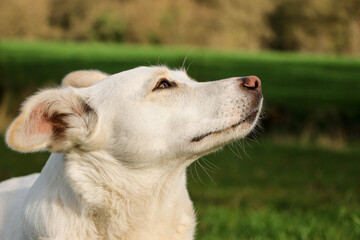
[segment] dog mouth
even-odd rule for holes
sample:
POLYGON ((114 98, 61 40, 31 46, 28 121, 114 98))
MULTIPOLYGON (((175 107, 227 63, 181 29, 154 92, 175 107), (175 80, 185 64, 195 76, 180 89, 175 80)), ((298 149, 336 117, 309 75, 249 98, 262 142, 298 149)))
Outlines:
POLYGON ((256 111, 251 112, 248 116, 236 123, 225 129, 211 132, 209 132, 205 134, 195 137, 190 141, 193 142, 198 142, 205 138, 206 137, 212 134, 223 132, 224 132, 230 129, 233 129, 240 125, 245 123, 252 124, 255 120, 258 113, 258 110, 254 110, 256 111))

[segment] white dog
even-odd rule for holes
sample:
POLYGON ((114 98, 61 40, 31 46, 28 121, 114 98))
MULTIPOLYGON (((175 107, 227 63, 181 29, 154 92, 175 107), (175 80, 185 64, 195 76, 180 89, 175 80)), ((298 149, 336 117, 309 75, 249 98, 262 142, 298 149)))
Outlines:
POLYGON ((31 152, 50 149, 52 153, 41 173, 19 178, 11 179, 0 184, 0 239, 40 239, 63 240, 86 239, 156 240, 193 239, 195 228, 195 214, 186 187, 186 167, 200 157, 248 134, 255 127, 263 102, 260 80, 256 77, 232 78, 211 82, 200 83, 193 80, 182 70, 175 71, 160 67, 140 67, 109 76, 97 71, 80 71, 71 73, 65 77, 61 88, 40 91, 25 102, 21 112, 8 129, 5 140, 12 149, 22 152, 31 152))

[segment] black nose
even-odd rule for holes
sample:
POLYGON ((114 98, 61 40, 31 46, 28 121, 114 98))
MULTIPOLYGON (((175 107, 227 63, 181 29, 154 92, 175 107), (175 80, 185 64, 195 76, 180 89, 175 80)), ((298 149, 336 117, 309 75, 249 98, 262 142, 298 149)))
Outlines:
POLYGON ((255 76, 246 76, 248 77, 243 77, 239 79, 240 81, 240 88, 241 88, 248 91, 256 91, 260 94, 262 94, 261 86, 261 82, 259 78, 255 76))

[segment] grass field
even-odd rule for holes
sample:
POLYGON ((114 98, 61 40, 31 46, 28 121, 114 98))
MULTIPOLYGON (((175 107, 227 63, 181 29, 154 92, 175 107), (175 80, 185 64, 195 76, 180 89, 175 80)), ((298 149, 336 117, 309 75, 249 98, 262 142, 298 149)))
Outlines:
MULTIPOLYGON (((263 138, 257 143, 242 144, 247 154, 238 147, 232 146, 234 153, 228 148, 224 150, 206 157, 197 164, 193 164, 188 171, 189 187, 190 194, 195 204, 198 217, 198 231, 196 240, 243 239, 342 239, 360 239, 360 148, 348 148, 340 152, 305 146, 300 146, 292 144, 278 144, 263 138), (200 164, 204 166, 213 180, 202 170, 200 164), (235 156, 239 154, 242 158, 235 156)), ((40 170, 47 159, 48 153, 22 154, 11 152, 2 144, 0 148, 1 157, 0 166, 1 180, 13 176, 29 174, 40 170)))
MULTIPOLYGON (((141 65, 158 64, 166 64, 172 67, 182 67, 185 56, 187 59, 185 65, 190 75, 201 82, 234 76, 258 75, 262 80, 268 117, 264 121, 264 130, 255 142, 245 143, 241 142, 209 156, 192 165, 189 171, 189 189, 198 214, 198 240, 235 239, 360 239, 360 151, 359 147, 360 117, 360 59, 356 58, 282 53, 249 53, 209 51, 202 49, 147 47, 120 45, 33 42, 9 41, 1 41, 0 46, 0 94, 11 92, 9 114, 15 114, 19 103, 37 87, 58 84, 63 76, 71 71, 79 69, 98 69, 112 73, 141 65), (335 144, 314 144, 314 139, 305 136, 314 131, 319 131, 322 138, 335 144), (202 170, 200 164, 206 168, 211 178, 202 170)), ((0 180, 39 171, 48 157, 49 153, 19 154, 11 151, 1 142, 0 147, 0 180)))
MULTIPOLYGON (((199 81, 207 81, 236 76, 256 75, 261 78, 268 118, 266 118, 264 124, 267 130, 280 131, 285 128, 289 132, 299 134, 309 127, 326 134, 339 131, 352 138, 358 138, 360 131, 359 121, 360 117, 360 111, 356 110, 360 104, 360 85, 360 58, 340 57, 325 55, 317 55, 267 52, 259 53, 227 52, 212 51, 203 49, 122 45, 91 43, 84 44, 74 43, 67 43, 7 41, 0 41, 0 94, 11 91, 13 96, 10 101, 13 105, 18 106, 23 99, 38 87, 58 85, 63 77, 71 71, 82 69, 98 69, 110 73, 114 73, 142 65, 165 64, 175 68, 183 66, 188 69, 189 75, 199 81)), ((17 112, 17 107, 12 107, 7 110, 13 115, 17 112)))
POLYGON ((355 94, 349 98, 349 92, 360 88, 359 76, 360 72, 360 58, 342 58, 331 56, 324 56, 304 55, 285 53, 243 53, 207 51, 200 49, 152 47, 142 47, 126 45, 84 44, 65 43, 0 41, 0 86, 4 88, 23 88, 27 86, 41 86, 48 82, 59 83, 64 75, 74 70, 83 69, 98 69, 111 73, 116 73, 124 70, 142 65, 163 64, 178 68, 184 64, 191 76, 200 81, 209 81, 234 76, 258 75, 261 79, 268 105, 272 105, 302 109, 309 104, 315 107, 330 108, 339 108, 350 109, 360 104, 360 94, 355 94))

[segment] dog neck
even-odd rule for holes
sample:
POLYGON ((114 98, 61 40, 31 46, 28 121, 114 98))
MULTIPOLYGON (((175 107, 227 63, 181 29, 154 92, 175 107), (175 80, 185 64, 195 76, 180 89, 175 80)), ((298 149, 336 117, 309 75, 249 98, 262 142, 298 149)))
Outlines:
POLYGON ((104 152, 90 152, 84 153, 72 152, 65 155, 53 154, 50 158, 39 179, 43 176, 54 175, 46 178, 49 185, 59 185, 64 187, 50 190, 52 195, 57 193, 58 197, 50 196, 51 200, 56 199, 56 206, 60 201, 65 211, 75 211, 77 216, 82 216, 78 220, 87 226, 86 236, 93 235, 98 239, 163 239, 158 236, 165 236, 164 239, 191 239, 194 231, 195 223, 193 209, 186 188, 186 167, 172 167, 156 169, 130 169, 124 166, 120 162, 104 152), (62 164, 62 170, 51 168, 59 168, 62 164))

